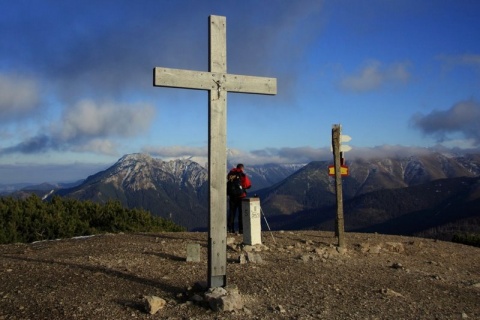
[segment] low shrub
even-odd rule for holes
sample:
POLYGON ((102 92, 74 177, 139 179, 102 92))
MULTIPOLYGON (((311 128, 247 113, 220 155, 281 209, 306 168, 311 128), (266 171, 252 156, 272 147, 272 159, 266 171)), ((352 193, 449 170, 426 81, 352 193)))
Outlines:
POLYGON ((469 233, 459 234, 460 233, 453 235, 452 242, 454 242, 473 246, 480 247, 480 234, 469 233))
POLYGON ((103 205, 89 201, 81 201, 69 198, 62 198, 58 196, 54 196, 51 201, 42 201, 37 195, 32 195, 26 199, 0 198, 0 244, 20 242, 31 242, 111 232, 167 232, 186 231, 183 227, 177 225, 170 220, 154 216, 150 212, 140 209, 126 209, 117 201, 109 201, 103 205))

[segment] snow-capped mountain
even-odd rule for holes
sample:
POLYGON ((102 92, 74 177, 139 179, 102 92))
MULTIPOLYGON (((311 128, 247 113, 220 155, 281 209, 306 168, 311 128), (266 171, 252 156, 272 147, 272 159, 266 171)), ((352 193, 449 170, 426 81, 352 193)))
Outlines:
MULTIPOLYGON (((199 228, 203 229, 207 228, 208 214, 208 171, 202 166, 190 160, 179 160, 163 161, 159 159, 155 159, 146 154, 130 154, 122 157, 112 167, 89 177, 80 185, 76 187, 57 191, 59 195, 100 202, 105 202, 112 199, 121 201, 124 205, 131 208, 138 207, 148 210, 153 214, 167 218, 190 229, 199 228)), ((249 175, 252 181, 252 185, 258 189, 263 186, 268 186, 285 178, 294 172, 296 168, 303 165, 266 165, 249 167, 249 175)))
POLYGON ((103 172, 108 174, 106 178, 103 174, 106 183, 112 183, 119 187, 129 188, 133 190, 138 190, 157 189, 156 182, 166 182, 171 183, 181 188, 190 187, 197 191, 206 182, 208 174, 206 170, 197 163, 189 160, 174 160, 166 162, 161 160, 155 159, 146 154, 130 154, 122 157, 114 166, 103 172))
POLYGON ((130 208, 141 208, 149 210, 152 214, 171 219, 175 222, 188 228, 201 227, 206 227, 208 219, 207 214, 208 174, 207 170, 195 162, 188 160, 181 160, 163 161, 144 154, 130 154, 122 157, 111 167, 87 178, 84 183, 74 188, 61 190, 57 194, 64 196, 72 197, 82 200, 90 200, 98 202, 105 202, 109 200, 118 200, 124 205, 130 208))

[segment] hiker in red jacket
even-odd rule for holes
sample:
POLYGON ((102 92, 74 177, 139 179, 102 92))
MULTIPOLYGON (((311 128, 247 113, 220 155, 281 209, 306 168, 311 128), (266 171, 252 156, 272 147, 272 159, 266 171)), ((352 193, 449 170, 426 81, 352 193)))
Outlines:
POLYGON ((239 216, 238 220, 239 228, 239 233, 243 233, 243 221, 241 205, 242 203, 242 199, 246 197, 246 190, 251 187, 251 183, 248 177, 244 172, 244 164, 238 164, 236 168, 231 169, 227 176, 227 194, 229 197, 229 212, 227 224, 227 232, 231 233, 235 232, 234 224, 235 220, 235 216, 238 210, 239 216))

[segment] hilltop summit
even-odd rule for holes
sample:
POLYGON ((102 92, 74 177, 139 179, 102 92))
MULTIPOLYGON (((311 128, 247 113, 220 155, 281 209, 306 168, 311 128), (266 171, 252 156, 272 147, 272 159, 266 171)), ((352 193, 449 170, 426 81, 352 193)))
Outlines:
POLYGON ((350 233, 346 234, 346 251, 337 251, 334 233, 314 231, 263 232, 262 247, 243 246, 241 236, 227 237, 227 281, 229 286, 237 289, 243 300, 243 308, 232 312, 213 312, 202 298, 202 284, 207 278, 207 233, 184 233, 132 234, 109 235, 26 244, 0 245, 0 319, 204 319, 415 319, 480 319, 480 271, 479 248, 452 243, 420 238, 350 233), (145 296, 158 296, 168 303, 154 315, 149 315, 144 305, 145 296), (186 248, 188 243, 198 243, 201 247, 201 262, 186 262, 186 248), (256 256, 256 260, 242 261, 241 255, 256 256))

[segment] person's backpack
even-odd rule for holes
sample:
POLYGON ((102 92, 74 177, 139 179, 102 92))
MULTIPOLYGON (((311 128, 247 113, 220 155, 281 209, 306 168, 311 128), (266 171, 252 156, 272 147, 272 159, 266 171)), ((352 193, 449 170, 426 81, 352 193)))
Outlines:
POLYGON ((231 197, 239 197, 243 195, 245 191, 242 187, 241 184, 241 174, 238 172, 230 172, 227 177, 227 195, 231 197))

